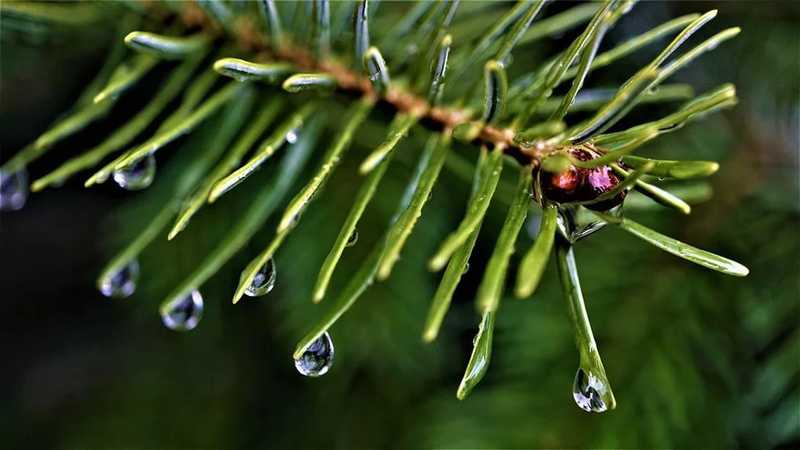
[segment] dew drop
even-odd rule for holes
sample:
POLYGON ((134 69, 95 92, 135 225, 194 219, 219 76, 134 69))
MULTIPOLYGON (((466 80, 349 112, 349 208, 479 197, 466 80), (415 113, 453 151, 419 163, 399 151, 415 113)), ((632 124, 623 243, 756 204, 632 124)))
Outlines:
POLYGON ((203 298, 199 291, 195 289, 182 299, 171 306, 170 310, 162 313, 162 321, 167 328, 177 331, 189 331, 195 328, 202 317, 204 307, 203 298))
POLYGON ((573 386, 573 397, 577 405, 582 409, 588 412, 602 413, 608 409, 606 404, 602 398, 608 390, 607 386, 597 377, 579 368, 576 374, 573 386))
POLYGON ((140 271, 140 267, 137 260, 133 259, 126 265, 116 272, 108 275, 100 281, 99 290, 105 297, 112 298, 126 298, 133 294, 136 288, 136 284, 140 271))
POLYGON ((292 228, 296 226, 299 222, 300 216, 302 214, 298 213, 291 217, 288 224, 288 228, 292 228))
POLYGON ((462 275, 465 274, 469 271, 470 267, 470 265, 468 261, 464 266, 462 273, 462 275))
MULTIPOLYGON (((606 226, 605 222, 597 218, 586 209, 581 206, 576 207, 560 207, 558 211, 557 220, 557 227, 561 235, 571 243, 573 243, 594 233, 606 226)), ((617 207, 606 211, 606 213, 617 216, 621 213, 621 208, 617 207)))
POLYGON ((155 177, 156 167, 155 157, 151 154, 146 157, 136 162, 131 166, 123 169, 114 171, 113 176, 114 181, 122 188, 133 191, 145 189, 151 185, 155 177))
POLYGON ((245 295, 252 297, 256 297, 265 295, 271 291, 275 286, 277 273, 276 269, 276 265, 273 259, 271 258, 264 264, 256 274, 251 283, 245 291, 245 295))
POLYGON ((330 334, 326 331, 306 349, 302 356, 295 360, 295 366, 299 373, 305 376, 314 377, 318 377, 323 375, 328 372, 333 363, 334 355, 334 346, 330 334))
POLYGON ((350 235, 346 243, 346 247, 352 247, 357 243, 359 236, 358 232, 357 230, 353 230, 353 231, 350 235))
POLYGON ((290 144, 293 144, 297 142, 298 138, 298 130, 296 129, 292 129, 287 132, 285 137, 286 141, 290 144))
POLYGON ((23 168, 15 172, 11 173, 4 171, 0 171, 0 211, 13 211, 21 209, 25 204, 28 194, 27 171, 23 168))

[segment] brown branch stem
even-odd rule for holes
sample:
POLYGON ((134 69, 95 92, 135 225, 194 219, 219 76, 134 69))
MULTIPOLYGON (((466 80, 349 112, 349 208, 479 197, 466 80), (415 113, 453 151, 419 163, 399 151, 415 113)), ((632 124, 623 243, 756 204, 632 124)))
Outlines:
MULTIPOLYGON (((286 37, 278 49, 273 50, 251 17, 240 16, 233 28, 233 38, 241 49, 255 53, 258 59, 290 62, 302 71, 322 72, 331 75, 337 82, 337 93, 359 97, 377 95, 368 78, 346 66, 333 58, 319 60, 307 49, 292 42, 286 37)), ((467 109, 431 106, 426 99, 400 87, 393 87, 378 100, 398 112, 414 114, 418 117, 421 125, 433 131, 452 129, 462 124, 470 122, 473 113, 467 109)), ((538 165, 544 150, 539 146, 522 146, 514 141, 515 131, 510 128, 502 128, 484 125, 478 135, 471 142, 478 146, 501 147, 505 153, 523 165, 529 164, 538 165)), ((189 27, 201 27, 209 32, 221 35, 225 33, 219 26, 212 22, 198 6, 192 4, 185 7, 180 19, 189 27)))

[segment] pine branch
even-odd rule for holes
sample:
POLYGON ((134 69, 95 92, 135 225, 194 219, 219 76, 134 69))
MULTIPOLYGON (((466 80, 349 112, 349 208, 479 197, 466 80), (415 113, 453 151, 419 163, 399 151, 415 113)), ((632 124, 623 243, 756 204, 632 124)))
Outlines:
MULTIPOLYGON (((442 242, 428 264, 431 271, 446 269, 432 302, 422 338, 435 340, 494 198, 499 196, 509 209, 475 297, 481 323, 457 397, 463 400, 488 370, 495 321, 518 235, 532 205, 545 211, 540 234, 520 264, 515 291, 518 297, 529 297, 537 288, 553 247, 569 315, 574 327, 580 363, 572 393, 577 404, 586 411, 603 412, 616 404, 589 322, 573 250, 575 243, 609 224, 677 256, 725 274, 743 276, 749 272, 743 265, 662 235, 622 215, 621 207, 631 189, 688 215, 690 203, 650 182, 653 176, 681 179, 710 176, 718 169, 715 162, 654 160, 631 155, 641 146, 696 119, 736 103, 735 89, 728 84, 694 99, 690 86, 661 84, 679 70, 740 32, 737 27, 724 30, 668 62, 669 58, 716 15, 716 11, 677 18, 601 53, 604 35, 635 5, 633 0, 611 0, 573 8, 536 24, 547 3, 541 0, 521 0, 488 29, 467 35, 459 33, 461 1, 423 2, 403 14, 388 6, 380 9, 394 26, 386 32, 376 25, 376 2, 350 2, 332 11, 328 0, 313 0, 284 27, 284 8, 304 7, 263 0, 256 5, 236 5, 218 0, 200 0, 180 5, 145 4, 143 16, 164 33, 125 30, 124 43, 137 54, 122 62, 116 50, 110 64, 68 115, 1 168, 2 209, 18 209, 26 185, 24 168, 60 141, 108 113, 116 98, 134 89, 145 76, 162 68, 162 60, 179 61, 148 105, 103 142, 33 184, 34 191, 59 182, 131 144, 181 92, 184 98, 153 135, 113 158, 86 181, 87 187, 111 178, 130 191, 146 188, 155 179, 155 153, 224 111, 218 135, 173 178, 171 193, 149 225, 103 270, 98 284, 103 293, 130 295, 130 278, 140 270, 135 258, 175 218, 167 239, 174 239, 205 204, 219 200, 277 157, 282 158, 272 183, 260 188, 248 209, 194 271, 179 283, 161 304, 162 319, 169 328, 188 331, 197 325, 204 306, 199 288, 251 239, 281 205, 288 202, 268 243, 243 270, 232 301, 271 290, 275 275, 274 257, 338 165, 373 109, 383 109, 394 118, 382 131, 383 139, 358 166, 361 184, 317 278, 311 298, 317 303, 326 296, 332 275, 395 157, 411 135, 426 129, 427 143, 387 229, 324 315, 298 343, 294 354, 298 371, 314 377, 326 373, 334 355, 329 331, 374 281, 389 278, 413 232, 443 168, 453 168, 474 181, 461 223, 442 242), (612 92, 584 89, 590 73, 682 28, 676 37, 653 59, 612 92), (512 53, 523 44, 588 21, 583 31, 551 61, 541 62, 538 69, 509 80, 512 53), (352 106, 317 165, 316 174, 285 202, 330 121, 325 96, 352 106), (639 104, 689 99, 679 110, 658 120, 606 133, 639 104), (464 165, 452 151, 454 138, 481 152, 477 166, 464 165), (516 160, 520 175, 515 189, 500 180, 506 159, 516 160), (257 112, 256 85, 281 86, 257 112), (352 15, 353 42, 341 43, 339 24, 352 15), (214 57, 213 70, 192 77, 208 57, 214 57), (215 73, 235 79, 216 89, 215 73), (572 80, 562 97, 552 97, 557 86, 572 80), (573 123, 577 110, 594 113, 581 122, 573 123)), ((61 7, 13 8, 10 15, 79 25, 92 16, 66 20, 61 7)))

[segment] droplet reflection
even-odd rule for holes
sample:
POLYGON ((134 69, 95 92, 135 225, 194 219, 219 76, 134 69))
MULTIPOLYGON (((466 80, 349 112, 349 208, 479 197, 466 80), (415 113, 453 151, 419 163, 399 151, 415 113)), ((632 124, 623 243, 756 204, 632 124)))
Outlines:
POLYGON ((256 297, 265 295, 271 291, 275 286, 277 274, 275 260, 271 258, 262 266, 245 291, 245 295, 252 297, 256 297))
POLYGON ((162 313, 162 321, 167 328, 177 331, 189 331, 195 328, 198 324, 203 315, 204 304, 202 296, 198 290, 194 290, 179 301, 172 304, 169 310, 162 313))
POLYGON ((318 377, 323 375, 328 372, 333 363, 334 355, 334 346, 331 338, 328 332, 326 331, 306 349, 302 356, 295 360, 295 366, 299 373, 305 376, 312 377, 318 377))
POLYGON ((99 286, 99 290, 105 297, 112 298, 126 298, 133 294, 136 288, 136 283, 141 269, 137 260, 133 259, 115 273, 108 275, 101 280, 99 286))
POLYGON ((602 397, 608 392, 608 387, 597 377, 579 368, 576 374, 573 386, 573 397, 577 405, 582 409, 588 412, 603 413, 608 408, 602 397))
POLYGON ((145 189, 151 185, 155 177, 156 167, 155 157, 151 154, 146 157, 138 161, 131 166, 123 169, 114 171, 113 176, 114 181, 122 188, 133 191, 145 189))
POLYGON ((27 172, 24 168, 12 173, 4 171, 0 171, 0 211, 13 211, 21 209, 25 204, 28 194, 27 172))

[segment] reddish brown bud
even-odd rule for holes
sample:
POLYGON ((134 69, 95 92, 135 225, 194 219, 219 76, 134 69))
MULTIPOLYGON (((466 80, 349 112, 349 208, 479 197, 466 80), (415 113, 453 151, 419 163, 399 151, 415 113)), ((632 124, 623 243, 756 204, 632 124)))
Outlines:
MULTIPOLYGON (((593 200, 617 186, 620 179, 609 166, 602 166, 590 169, 577 168, 571 165, 567 170, 556 174, 543 171, 540 174, 541 191, 546 199, 559 203, 576 202, 585 202, 593 200)), ((608 210, 621 204, 625 197, 625 192, 621 192, 613 198, 597 203, 584 205, 588 208, 600 211, 608 210)), ((583 161, 588 161, 600 155, 587 149, 570 149, 569 153, 573 158, 583 161)))
POLYGON ((566 171, 557 174, 549 172, 541 171, 540 180, 543 195, 548 199, 557 202, 569 202, 581 183, 579 171, 574 166, 570 166, 566 171))
POLYGON ((580 181, 578 171, 574 166, 572 166, 565 171, 558 174, 551 174, 550 182, 549 185, 554 189, 562 191, 574 191, 579 185, 580 181))
MULTIPOLYGON (((619 184, 620 180, 610 167, 606 166, 603 166, 588 170, 582 187, 586 190, 585 195, 589 198, 596 198, 605 193, 613 189, 619 184)), ((626 192, 622 190, 619 194, 610 199, 600 202, 586 205, 587 208, 599 211, 603 211, 611 209, 621 204, 624 200, 626 192)))

